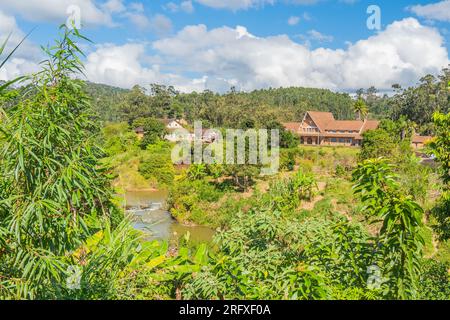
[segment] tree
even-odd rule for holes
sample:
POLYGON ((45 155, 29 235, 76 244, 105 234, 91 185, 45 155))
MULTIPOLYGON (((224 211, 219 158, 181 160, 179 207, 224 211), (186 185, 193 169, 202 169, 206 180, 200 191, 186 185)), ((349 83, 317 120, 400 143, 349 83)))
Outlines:
POLYGON ((188 170, 187 171, 187 178, 191 180, 201 180, 208 176, 208 168, 205 164, 199 163, 201 164, 191 164, 188 170))
POLYGON ((125 95, 123 101, 121 101, 120 106, 121 119, 127 122, 131 125, 137 118, 143 117, 147 117, 151 115, 151 113, 149 101, 149 97, 145 93, 145 88, 135 85, 130 92, 125 95))
POLYGON ((448 190, 450 183, 450 113, 446 114, 438 113, 434 113, 433 119, 436 135, 432 141, 428 143, 428 152, 434 155, 436 159, 439 163, 441 167, 441 177, 448 190))
POLYGON ((354 104, 354 109, 353 107, 354 112, 358 114, 358 120, 362 120, 362 118, 366 118, 368 113, 368 109, 366 104, 364 100, 361 98, 359 98, 354 104))
POLYGON ((450 80, 450 68, 444 68, 439 76, 427 75, 421 78, 417 86, 404 89, 397 87, 397 93, 391 100, 392 118, 395 120, 400 119, 401 116, 405 116, 409 120, 418 124, 419 130, 422 134, 433 134, 432 119, 434 112, 449 113, 450 111, 448 84, 450 80))
POLYGON ((153 118, 144 118, 140 117, 133 121, 133 128, 142 127, 144 131, 144 136, 140 144, 142 149, 145 149, 149 144, 154 144, 164 137, 167 132, 166 128, 163 122, 157 119, 153 118))
POLYGON ((359 158, 363 160, 374 158, 384 157, 390 159, 400 160, 408 158, 412 155, 411 142, 412 135, 414 131, 414 125, 410 122, 405 120, 401 121, 383 120, 378 128, 374 130, 370 130, 364 133, 363 134, 363 141, 359 158))
POLYGON ((377 237, 377 250, 380 257, 379 266, 382 270, 389 293, 393 297, 403 299, 417 297, 418 283, 420 271, 420 264, 424 242, 420 232, 422 224, 423 210, 410 196, 405 196, 401 194, 397 176, 393 173, 391 164, 384 158, 366 160, 359 164, 353 173, 353 178, 355 182, 354 188, 355 194, 358 194, 365 205, 365 210, 369 216, 379 217, 383 219, 382 226, 377 237))
POLYGON ((156 153, 152 153, 143 157, 140 162, 138 169, 141 174, 147 179, 155 178, 157 182, 163 185, 169 185, 173 183, 175 172, 169 154, 156 153))
POLYGON ((179 105, 175 105, 177 109, 172 109, 172 103, 174 99, 178 94, 178 93, 173 86, 167 86, 156 84, 151 84, 150 95, 151 95, 150 99, 151 113, 152 116, 160 117, 164 117, 173 116, 177 114, 176 110, 179 109, 179 105))
POLYGON ((428 153, 434 155, 440 167, 441 178, 444 184, 444 191, 436 206, 433 210, 433 214, 436 218, 438 222, 436 228, 442 240, 446 240, 450 238, 450 114, 435 113, 433 117, 436 135, 427 147, 428 153))

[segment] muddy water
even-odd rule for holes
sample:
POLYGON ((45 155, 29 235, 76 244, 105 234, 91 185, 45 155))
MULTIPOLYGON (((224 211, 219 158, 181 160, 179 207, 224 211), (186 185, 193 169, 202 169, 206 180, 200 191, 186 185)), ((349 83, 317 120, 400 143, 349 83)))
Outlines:
POLYGON ((215 231, 207 227, 197 226, 185 226, 178 223, 170 214, 166 209, 167 192, 163 191, 127 191, 125 195, 125 206, 128 212, 132 214, 134 227, 144 232, 148 240, 172 240, 184 236, 188 231, 190 234, 190 240, 195 243, 202 242, 210 242, 215 231))

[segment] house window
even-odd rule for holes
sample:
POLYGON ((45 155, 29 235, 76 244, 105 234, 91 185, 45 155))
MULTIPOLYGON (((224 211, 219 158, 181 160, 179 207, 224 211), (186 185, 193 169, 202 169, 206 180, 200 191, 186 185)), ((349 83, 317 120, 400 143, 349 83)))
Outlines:
POLYGON ((344 138, 340 138, 339 141, 341 143, 345 143, 345 139, 344 138))
POLYGON ((331 138, 331 142, 337 142, 337 139, 335 138, 331 138))

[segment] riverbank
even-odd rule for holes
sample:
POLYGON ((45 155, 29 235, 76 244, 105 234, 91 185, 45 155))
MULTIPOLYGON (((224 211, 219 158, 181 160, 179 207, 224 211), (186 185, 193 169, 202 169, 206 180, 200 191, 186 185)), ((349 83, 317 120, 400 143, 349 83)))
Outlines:
POLYGON ((202 226, 190 224, 182 224, 175 219, 166 208, 166 204, 168 192, 163 190, 144 190, 140 189, 139 191, 127 191, 124 195, 124 202, 126 205, 127 211, 132 217, 134 228, 143 232, 146 240, 159 240, 168 241, 176 245, 181 238, 187 238, 194 244, 211 242, 214 234, 215 230, 206 226, 202 226))

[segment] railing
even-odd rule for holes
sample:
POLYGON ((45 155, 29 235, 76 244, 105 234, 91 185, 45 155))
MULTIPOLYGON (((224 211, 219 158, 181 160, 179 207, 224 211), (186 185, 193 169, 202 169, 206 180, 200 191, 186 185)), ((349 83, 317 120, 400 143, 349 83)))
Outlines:
POLYGON ((319 131, 318 129, 310 128, 303 128, 301 131, 304 133, 318 133, 319 131))

